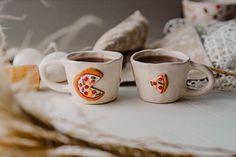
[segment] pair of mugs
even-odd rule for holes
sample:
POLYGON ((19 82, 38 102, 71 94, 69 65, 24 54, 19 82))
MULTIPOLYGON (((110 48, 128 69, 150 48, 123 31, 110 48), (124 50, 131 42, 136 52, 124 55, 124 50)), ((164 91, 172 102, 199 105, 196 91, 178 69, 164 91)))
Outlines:
MULTIPOLYGON (((73 97, 79 102, 86 104, 100 104, 107 103, 117 98, 122 70, 123 55, 117 52, 105 51, 82 51, 69 54, 62 59, 49 61, 40 65, 40 74, 42 79, 49 88, 59 92, 72 93, 73 97), (47 78, 46 71, 47 67, 55 64, 64 66, 65 68, 68 84, 62 84, 51 81, 47 78)), ((189 57, 182 53, 177 51, 172 51, 164 49, 155 49, 153 50, 146 50, 138 52, 132 55, 131 60, 136 83, 140 97, 145 101, 155 103, 166 103, 173 102, 184 96, 198 96, 206 93, 211 90, 214 84, 214 78, 212 72, 205 66, 192 62, 189 57), (191 89, 186 86, 186 81, 190 70, 192 69, 200 71, 206 74, 208 78, 208 83, 202 89, 191 89)))

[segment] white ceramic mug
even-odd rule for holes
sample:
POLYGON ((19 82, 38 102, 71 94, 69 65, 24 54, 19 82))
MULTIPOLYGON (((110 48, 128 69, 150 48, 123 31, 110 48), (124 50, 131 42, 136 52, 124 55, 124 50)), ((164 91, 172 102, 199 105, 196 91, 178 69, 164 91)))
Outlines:
POLYGON ((101 104, 109 102, 117 98, 121 75, 123 58, 122 54, 117 52, 105 51, 83 51, 79 52, 75 52, 67 55, 62 59, 58 60, 49 61, 44 64, 41 64, 39 68, 41 77, 44 83, 50 88, 56 91, 61 92, 72 93, 73 97, 79 102, 86 104, 101 104), (46 72, 46 68, 50 66, 55 64, 59 65, 63 65, 65 68, 68 84, 62 84, 50 81, 47 77, 46 72))
POLYGON ((192 62, 189 57, 182 53, 181 52, 162 49, 156 49, 154 50, 144 50, 136 53, 132 55, 131 60, 132 65, 136 83, 140 97, 145 101, 156 103, 166 103, 173 102, 179 99, 184 96, 197 96, 202 95, 208 92, 213 88, 214 82, 214 78, 213 74, 206 66, 192 62), (186 86, 186 83, 189 71, 195 69, 193 70, 198 70, 206 74, 208 78, 208 82, 206 86, 197 90, 191 89, 186 86), (143 62, 139 60, 143 57, 150 57, 155 57, 166 56, 180 60, 175 62, 170 61, 158 63, 143 62))
POLYGON ((234 0, 182 0, 183 10, 184 17, 188 19, 194 23, 202 25, 207 25, 216 20, 226 21, 227 20, 235 18, 236 12, 236 1, 234 0))

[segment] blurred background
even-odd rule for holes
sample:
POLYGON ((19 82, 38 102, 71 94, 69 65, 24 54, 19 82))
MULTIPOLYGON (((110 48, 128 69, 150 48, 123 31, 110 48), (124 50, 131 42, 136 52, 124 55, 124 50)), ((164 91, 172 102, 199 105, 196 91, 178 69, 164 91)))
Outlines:
POLYGON ((4 32, 6 33, 8 46, 18 46, 21 44, 27 33, 32 33, 31 45, 32 47, 40 42, 44 38, 50 34, 64 27, 72 24, 80 17, 87 14, 92 14, 102 19, 104 23, 102 26, 97 26, 91 25, 82 31, 71 45, 70 51, 88 46, 92 46, 103 33, 117 24, 134 12, 136 10, 140 10, 143 15, 150 21, 150 30, 148 39, 148 43, 162 36, 162 31, 165 24, 169 19, 179 17, 181 14, 181 0, 105 0, 50 0, 0 0, 1 3, 6 3, 1 12, 3 14, 18 16, 27 15, 26 19, 22 21, 1 20, 1 25, 7 28, 4 32))

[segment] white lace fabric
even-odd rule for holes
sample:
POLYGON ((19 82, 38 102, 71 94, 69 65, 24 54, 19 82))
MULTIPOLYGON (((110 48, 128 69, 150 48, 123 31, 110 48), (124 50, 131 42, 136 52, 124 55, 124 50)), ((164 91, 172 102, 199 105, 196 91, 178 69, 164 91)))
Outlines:
MULTIPOLYGON (((214 67, 222 69, 226 71, 232 72, 236 72, 236 22, 234 21, 230 21, 228 22, 224 22, 216 24, 209 26, 209 31, 205 31, 207 33, 202 36, 204 45, 206 52, 214 67)), ((236 79, 235 77, 222 75, 217 75, 216 82, 216 87, 223 90, 236 90, 236 79)))
MULTIPOLYGON (((236 21, 232 20, 227 22, 217 22, 206 27, 198 26, 195 25, 195 27, 198 31, 201 38, 203 42, 203 45, 208 56, 213 66, 230 72, 236 72, 236 21)), ((231 76, 227 76, 219 74, 215 74, 216 79, 215 88, 222 90, 229 91, 236 91, 236 78, 231 76)), ((178 19, 173 19, 168 22, 165 27, 163 33, 167 34, 174 31, 179 28, 188 25, 194 25, 190 21, 180 18, 176 18, 178 19)), ((205 78, 201 80, 191 80, 187 82, 187 85, 193 88, 201 87, 207 82, 205 78)))

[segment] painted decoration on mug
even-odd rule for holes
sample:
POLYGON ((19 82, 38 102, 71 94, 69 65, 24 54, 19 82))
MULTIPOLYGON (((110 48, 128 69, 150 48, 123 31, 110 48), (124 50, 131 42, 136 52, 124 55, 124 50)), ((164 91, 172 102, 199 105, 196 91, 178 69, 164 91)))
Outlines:
POLYGON ((161 74, 159 75, 158 75, 151 80, 150 82, 151 86, 155 89, 161 94, 165 92, 168 86, 168 76, 165 74, 161 74))
POLYGON ((235 7, 236 3, 232 1, 233 2, 221 1, 199 1, 187 0, 183 0, 183 9, 184 17, 190 20, 195 23, 200 24, 207 25, 211 22, 215 20, 219 20, 224 21, 232 19, 235 17, 236 13, 235 7))
POLYGON ((103 77, 103 73, 99 70, 94 68, 89 68, 85 70, 84 70, 79 74, 75 77, 74 82, 74 86, 79 96, 83 98, 88 101, 95 101, 101 98, 105 93, 105 92, 101 90, 94 87, 95 84, 103 77))

